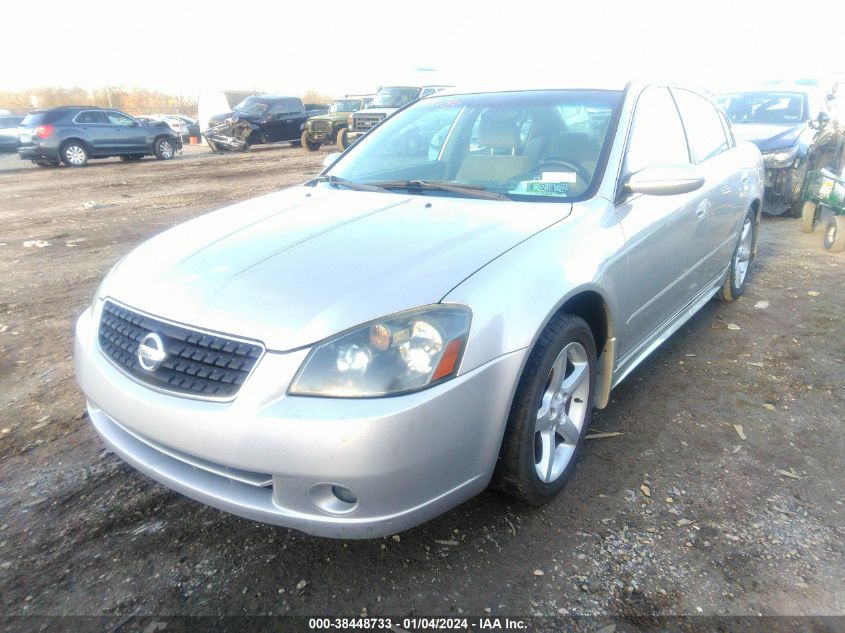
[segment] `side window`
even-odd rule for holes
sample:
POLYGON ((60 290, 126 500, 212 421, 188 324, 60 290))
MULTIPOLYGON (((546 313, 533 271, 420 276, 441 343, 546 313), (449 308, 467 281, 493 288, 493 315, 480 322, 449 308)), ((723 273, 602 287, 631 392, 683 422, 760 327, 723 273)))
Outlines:
POLYGON ((296 115, 305 113, 303 102, 298 99, 285 99, 284 101, 286 114, 291 114, 296 115))
POLYGON ((272 102, 267 113, 271 115, 276 114, 287 114, 288 112, 286 99, 283 99, 272 102))
POLYGON ((126 115, 115 111, 108 111, 106 115, 108 122, 113 125, 126 126, 130 126, 134 124, 134 120, 126 115))
POLYGON ((674 102, 668 90, 662 87, 648 89, 640 95, 636 107, 631 135, 629 140, 626 158, 626 171, 629 175, 653 164, 688 164, 690 160, 686 137, 674 102))
POLYGON ((672 91, 676 98, 687 133, 693 155, 699 163, 707 160, 727 150, 729 146, 727 136, 718 112, 712 104, 701 96, 682 89, 676 89, 672 91))
POLYGON ((108 121, 102 111, 85 111, 79 113, 75 118, 75 122, 79 124, 106 124, 108 121))

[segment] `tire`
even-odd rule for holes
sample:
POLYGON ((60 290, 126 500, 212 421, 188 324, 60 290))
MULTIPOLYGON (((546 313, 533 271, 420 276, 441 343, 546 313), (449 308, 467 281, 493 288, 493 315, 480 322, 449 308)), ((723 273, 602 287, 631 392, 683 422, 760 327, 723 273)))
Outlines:
POLYGON ((311 141, 308 136, 307 132, 303 132, 301 138, 301 144, 303 148, 310 152, 314 152, 319 150, 322 144, 321 142, 315 141, 311 141))
POLYGON ((753 258, 753 248, 756 230, 754 211, 750 209, 742 223, 739 237, 721 291, 721 298, 728 302, 734 301, 744 293, 748 276, 748 271, 753 258))
POLYGON ((171 160, 175 155, 175 147, 172 140, 166 137, 160 137, 154 143, 153 148, 153 152, 157 160, 171 160))
POLYGON ((500 491, 522 502, 536 506, 546 503, 560 491, 574 468, 591 418, 596 382, 596 346, 591 330, 584 320, 574 315, 562 314, 553 318, 534 345, 517 387, 492 485, 500 491))
POLYGON ((89 153, 86 146, 80 141, 71 140, 64 143, 61 148, 61 159, 68 167, 82 167, 86 165, 89 159, 89 153))
POLYGON ((138 161, 142 159, 144 155, 138 154, 131 154, 133 155, 128 155, 120 156, 120 160, 126 162, 138 161))
POLYGON ((801 215, 802 221, 801 229, 803 233, 812 233, 815 227, 817 212, 817 203, 808 200, 803 203, 801 215))
POLYGON ((825 228, 824 239, 824 248, 830 252, 842 252, 845 248, 845 216, 838 215, 831 218, 828 222, 825 228))
POLYGON ((342 152, 348 148, 349 144, 347 138, 348 127, 343 127, 338 130, 336 137, 336 142, 338 150, 342 152))

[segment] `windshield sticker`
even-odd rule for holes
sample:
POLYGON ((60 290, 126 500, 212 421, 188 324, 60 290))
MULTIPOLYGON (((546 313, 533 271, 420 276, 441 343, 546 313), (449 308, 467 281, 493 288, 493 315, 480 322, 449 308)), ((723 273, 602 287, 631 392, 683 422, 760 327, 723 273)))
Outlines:
POLYGON ((576 172, 542 172, 541 177, 541 182, 566 183, 575 184, 577 181, 577 176, 576 172))
POLYGON ((563 182, 554 182, 532 181, 525 184, 527 193, 534 193, 562 195, 568 194, 569 190, 569 183, 563 182))

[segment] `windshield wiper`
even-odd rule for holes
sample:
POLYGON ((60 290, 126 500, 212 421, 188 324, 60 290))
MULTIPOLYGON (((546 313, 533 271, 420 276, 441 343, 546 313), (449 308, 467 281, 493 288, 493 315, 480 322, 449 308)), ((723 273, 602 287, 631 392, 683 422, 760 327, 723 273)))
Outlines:
POLYGON ((415 191, 430 190, 444 191, 466 195, 472 197, 483 199, 498 200, 512 200, 507 195, 490 191, 479 185, 463 185, 439 182, 432 182, 420 180, 397 180, 372 183, 375 186, 383 190, 392 189, 405 189, 411 192, 415 191))
POLYGON ((379 186, 367 184, 357 183, 332 175, 322 175, 314 178, 306 184, 325 182, 335 187, 342 187, 358 191, 380 192, 384 192, 387 190, 379 186))

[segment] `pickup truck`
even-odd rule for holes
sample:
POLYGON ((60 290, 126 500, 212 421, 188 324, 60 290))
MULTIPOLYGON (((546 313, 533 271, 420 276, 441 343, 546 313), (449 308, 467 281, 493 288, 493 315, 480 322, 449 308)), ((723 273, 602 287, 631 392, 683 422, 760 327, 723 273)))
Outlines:
POLYGON ((265 143, 288 142, 298 145, 306 121, 309 117, 327 113, 328 107, 310 104, 306 106, 300 98, 291 96, 264 94, 256 94, 248 97, 236 105, 233 111, 214 115, 209 120, 209 130, 225 125, 227 120, 236 118, 241 122, 249 122, 251 130, 247 138, 243 139, 246 146, 265 143))
POLYGON ((374 99, 368 107, 352 114, 349 120, 349 127, 337 136, 338 149, 343 151, 354 141, 400 108, 417 99, 434 93, 450 86, 440 85, 410 86, 393 85, 380 87, 374 99))

